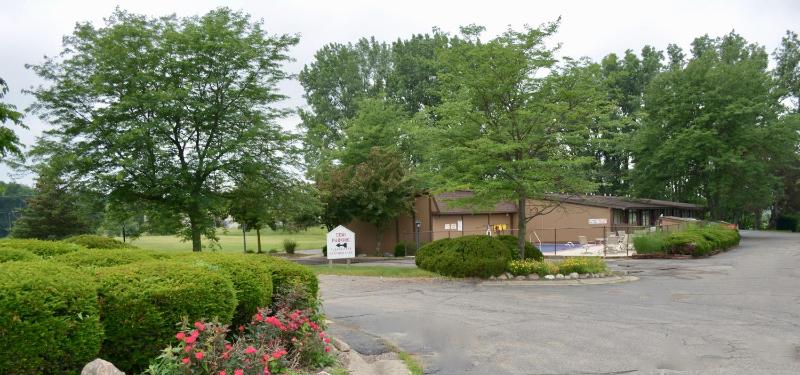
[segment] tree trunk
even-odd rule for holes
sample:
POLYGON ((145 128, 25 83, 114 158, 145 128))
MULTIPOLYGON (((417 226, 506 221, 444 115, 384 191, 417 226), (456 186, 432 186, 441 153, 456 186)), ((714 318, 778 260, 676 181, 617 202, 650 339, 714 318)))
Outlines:
POLYGON ((520 259, 525 259, 525 248, 526 226, 527 221, 526 212, 526 203, 527 197, 525 192, 520 192, 518 206, 518 247, 520 254, 520 259))
POLYGON ((196 252, 200 252, 202 248, 201 247, 201 236, 202 232, 199 221, 199 215, 190 215, 189 220, 192 245, 192 251, 196 252))
POLYGON ((257 240, 257 252, 260 253, 262 252, 261 238, 260 235, 260 228, 256 228, 257 240))
POLYGON ((385 229, 384 226, 378 227, 377 225, 376 228, 377 235, 376 242, 376 255, 379 256, 382 254, 381 247, 385 229))
POLYGON ((123 243, 127 242, 126 241, 126 232, 124 224, 122 227, 122 231, 123 243))

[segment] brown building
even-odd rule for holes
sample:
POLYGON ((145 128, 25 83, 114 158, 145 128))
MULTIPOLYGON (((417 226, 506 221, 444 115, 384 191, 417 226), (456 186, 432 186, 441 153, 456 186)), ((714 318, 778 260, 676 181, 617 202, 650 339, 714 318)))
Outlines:
MULTIPOLYGON (((604 196, 553 195, 544 200, 532 200, 527 203, 528 217, 536 216, 526 225, 526 237, 532 242, 552 243, 577 242, 579 236, 586 236, 591 239, 602 238, 611 232, 630 231, 656 225, 659 217, 666 216, 689 218, 699 218, 703 212, 703 207, 698 205, 657 200, 604 196)), ((421 244, 444 238, 482 234, 516 234, 518 230, 517 205, 510 202, 501 202, 487 209, 474 209, 453 205, 453 200, 469 197, 473 194, 467 190, 435 195, 423 195, 416 197, 412 214, 399 217, 383 234, 380 253, 376 249, 378 232, 373 225, 356 220, 346 226, 357 234, 356 250, 360 254, 392 253, 396 244, 405 242, 413 246, 418 237, 421 244)))

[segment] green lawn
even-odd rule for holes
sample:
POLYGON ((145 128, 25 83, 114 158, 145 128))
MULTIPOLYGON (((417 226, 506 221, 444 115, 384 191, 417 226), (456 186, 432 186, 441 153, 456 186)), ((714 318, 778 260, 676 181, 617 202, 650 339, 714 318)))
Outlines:
POLYGON ((378 276, 396 278, 431 277, 441 277, 434 273, 414 267, 375 266, 350 266, 339 264, 334 264, 332 268, 328 265, 317 265, 309 266, 316 274, 327 275, 362 276, 378 276))
MULTIPOLYGON (((283 253, 283 239, 292 239, 298 243, 297 250, 314 249, 320 249, 325 243, 326 229, 315 227, 298 232, 273 231, 269 229, 261 231, 262 250, 267 251, 274 248, 283 253)), ((135 246, 146 249, 173 251, 191 251, 191 242, 182 242, 178 236, 159 236, 145 235, 131 242, 135 246)), ((238 252, 243 252, 243 239, 241 230, 231 230, 226 233, 219 230, 218 234, 221 251, 238 252)), ((248 231, 247 236, 247 249, 257 250, 255 231, 248 231)), ((208 241, 203 237, 203 246, 207 245, 208 241)))

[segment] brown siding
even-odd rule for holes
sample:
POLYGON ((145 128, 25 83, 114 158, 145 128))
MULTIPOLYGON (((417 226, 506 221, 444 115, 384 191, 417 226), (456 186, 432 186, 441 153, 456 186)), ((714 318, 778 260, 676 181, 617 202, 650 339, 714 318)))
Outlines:
MULTIPOLYGON (((526 231, 528 240, 535 243, 539 240, 543 242, 557 242, 561 243, 568 242, 578 243, 578 236, 586 236, 590 241, 604 236, 603 226, 609 231, 612 221, 611 208, 580 205, 572 203, 561 203, 558 207, 546 214, 533 218, 527 223, 526 231), (608 224, 591 225, 587 222, 591 219, 606 219, 608 224)), ((544 205, 541 201, 532 201, 527 204, 528 215, 532 215, 537 209, 542 209, 544 205)))

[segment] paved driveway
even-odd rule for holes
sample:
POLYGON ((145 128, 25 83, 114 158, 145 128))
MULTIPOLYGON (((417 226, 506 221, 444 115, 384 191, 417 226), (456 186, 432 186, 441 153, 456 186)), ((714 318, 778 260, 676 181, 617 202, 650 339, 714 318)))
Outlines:
POLYGON ((621 284, 569 286, 498 286, 462 281, 382 279, 327 276, 321 278, 325 310, 330 318, 344 326, 387 338, 422 359, 428 374, 608 374, 633 373, 752 374, 800 374, 800 235, 769 232, 743 232, 743 243, 736 249, 707 259, 687 260, 625 260, 612 262, 613 268, 626 269, 640 277, 639 281, 621 284))

